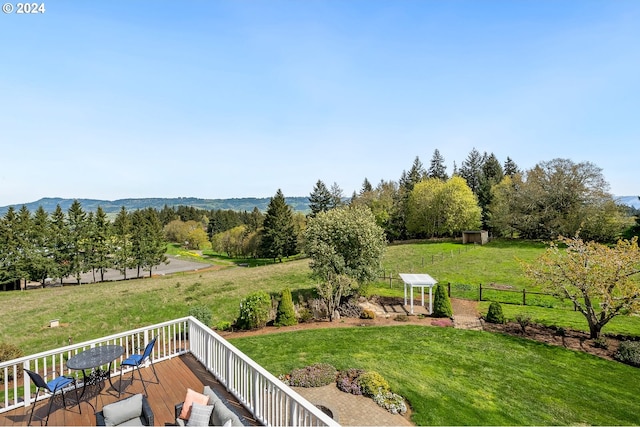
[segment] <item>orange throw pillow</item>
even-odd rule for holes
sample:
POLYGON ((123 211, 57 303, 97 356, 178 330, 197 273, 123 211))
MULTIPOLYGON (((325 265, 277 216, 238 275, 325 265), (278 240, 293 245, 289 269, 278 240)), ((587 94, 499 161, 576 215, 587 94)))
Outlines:
POLYGON ((179 418, 185 420, 189 420, 192 405, 194 402, 198 403, 202 405, 208 405, 209 397, 205 395, 188 388, 187 392, 179 418))

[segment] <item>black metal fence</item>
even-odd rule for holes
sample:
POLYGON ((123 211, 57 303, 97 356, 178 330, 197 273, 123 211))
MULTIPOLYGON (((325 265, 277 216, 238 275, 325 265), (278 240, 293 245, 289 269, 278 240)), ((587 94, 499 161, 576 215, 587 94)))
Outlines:
MULTIPOLYGON (((506 304, 512 304, 544 307, 549 308, 553 308, 576 309, 572 302, 563 300, 552 294, 536 291, 527 290, 526 288, 518 289, 509 285, 479 284, 448 283, 446 284, 449 297, 461 299, 481 301, 494 301, 506 304)), ((395 276, 391 274, 384 274, 382 278, 384 281, 388 281, 390 287, 398 286, 402 287, 403 283, 399 276, 395 276)))

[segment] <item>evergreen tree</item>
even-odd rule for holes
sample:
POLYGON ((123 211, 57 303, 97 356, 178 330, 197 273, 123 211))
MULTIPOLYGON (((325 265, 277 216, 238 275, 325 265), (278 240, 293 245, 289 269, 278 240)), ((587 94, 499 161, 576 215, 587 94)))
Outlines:
POLYGON ((148 208, 143 211, 143 216, 145 223, 145 233, 143 249, 143 257, 142 268, 148 268, 150 278, 152 274, 152 268, 161 264, 167 262, 166 252, 167 248, 167 243, 164 239, 164 236, 162 224, 155 210, 151 208, 148 208))
POLYGON ((113 225, 113 234, 115 245, 113 252, 114 265, 127 280, 127 269, 135 266, 132 254, 132 243, 131 239, 132 229, 131 219, 124 206, 123 206, 115 218, 113 225))
POLYGON ((459 172, 460 176, 466 180, 467 184, 474 194, 478 195, 479 191, 482 172, 482 166, 484 161, 483 157, 476 148, 473 148, 464 161, 463 161, 459 172))
POLYGON ((32 221, 31 214, 25 204, 20 209, 17 214, 13 232, 13 237, 16 241, 18 249, 17 266, 17 270, 21 272, 21 278, 28 280, 35 249, 34 243, 32 237, 32 221))
POLYGON ((453 316, 453 312, 450 299, 444 285, 440 283, 438 283, 435 290, 433 308, 432 316, 438 318, 443 318, 445 317, 450 318, 453 316))
POLYGON ((504 175, 502 167, 494 154, 487 155, 485 153, 480 180, 478 194, 478 202, 482 210, 482 223, 484 228, 487 228, 489 214, 488 207, 492 200, 492 187, 502 181, 504 175))
POLYGON ((298 323, 295 314, 295 310, 290 289, 286 287, 282 292, 281 299, 278 306, 275 322, 274 324, 277 326, 289 326, 294 325, 298 323))
POLYGON ((371 184, 367 178, 365 176, 365 179, 364 179, 360 193, 360 195, 370 192, 374 189, 373 188, 371 184))
POLYGON ((113 264, 110 256, 111 246, 110 242, 111 232, 111 225, 102 207, 98 206, 95 214, 92 219, 92 223, 90 237, 90 266, 94 274, 94 282, 95 280, 95 270, 98 270, 100 274, 100 282, 104 281, 104 270, 110 268, 113 264))
POLYGON ((31 238, 33 249, 29 270, 29 275, 32 280, 38 280, 43 286, 45 283, 45 279, 51 276, 53 271, 55 271, 55 262, 53 258, 54 249, 49 216, 42 206, 39 206, 34 215, 31 238))
POLYGON ((287 257, 296 253, 297 239, 294 227, 292 209, 286 202, 282 192, 279 188, 274 197, 272 197, 268 206, 263 225, 261 236, 260 252, 261 256, 282 261, 282 257, 287 257))
POLYGON ((67 213, 67 224, 69 235, 68 245, 70 268, 70 274, 74 274, 78 285, 80 284, 81 274, 88 270, 87 265, 87 260, 85 259, 86 249, 85 245, 88 237, 87 216, 78 200, 74 200, 67 213))
POLYGON ((416 156, 413 163, 411 168, 408 173, 406 177, 407 177, 405 184, 406 188, 410 191, 412 190, 414 185, 424 179, 427 174, 426 170, 425 170, 423 165, 418 156, 416 156))
POLYGON ((136 210, 130 214, 131 224, 131 250, 132 264, 137 268, 136 277, 140 278, 140 272, 143 267, 145 256, 146 225, 144 216, 141 210, 136 210))
POLYGON ((410 237, 406 226, 409 198, 414 186, 422 180, 426 176, 426 172, 418 156, 416 156, 409 172, 403 171, 399 181, 398 190, 393 199, 393 204, 389 221, 389 230, 387 236, 392 240, 399 239, 403 240, 410 237))
POLYGON ((326 211, 330 209, 332 202, 332 196, 323 181, 318 180, 309 196, 309 207, 311 211, 309 216, 314 218, 317 213, 326 211))
POLYGON ((247 231, 250 233, 254 232, 258 230, 263 226, 264 216, 257 207, 254 207, 247 220, 247 231))
POLYGON ((63 278, 70 274, 70 259, 68 245, 69 247, 69 230, 66 223, 66 217, 60 205, 58 204, 51 217, 52 252, 55 265, 55 270, 52 274, 52 277, 60 278, 60 283, 62 283, 63 278))
POLYGON ((216 234, 229 230, 242 224, 243 223, 238 212, 231 210, 216 210, 211 212, 207 227, 207 233, 210 237, 216 234))
POLYGON ((514 161, 509 157, 508 156, 504 164, 504 175, 507 176, 513 176, 520 173, 520 171, 518 167, 514 161))
POLYGON ((140 270, 148 270, 151 278, 153 267, 158 265, 163 262, 166 262, 166 244, 164 237, 163 229, 158 216, 155 210, 151 208, 142 210, 138 210, 131 214, 132 231, 131 238, 131 243, 133 263, 137 269, 137 276, 140 277, 140 270))
POLYGON ((179 218, 174 208, 169 206, 165 204, 163 208, 160 211, 158 215, 163 226, 167 225, 170 222, 179 218))
POLYGON ((6 213, 0 222, 0 283, 6 283, 18 280, 25 276, 25 272, 20 269, 21 263, 20 244, 16 236, 17 216, 14 207, 9 207, 6 213))
POLYGON ((427 172, 427 176, 430 178, 435 178, 443 180, 447 180, 448 176, 446 172, 446 167, 444 164, 445 159, 440 153, 438 149, 435 149, 430 164, 430 166, 427 172))
POLYGON ((335 181, 331 186, 329 192, 330 190, 331 198, 330 209, 332 209, 343 206, 344 205, 343 200, 343 191, 340 187, 335 181))

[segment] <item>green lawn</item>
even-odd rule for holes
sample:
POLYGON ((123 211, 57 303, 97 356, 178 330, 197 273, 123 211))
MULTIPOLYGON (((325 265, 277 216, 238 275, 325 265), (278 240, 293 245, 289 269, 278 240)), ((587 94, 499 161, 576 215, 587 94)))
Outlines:
POLYGON ((339 369, 356 368, 378 371, 388 380, 393 390, 407 398, 413 409, 413 421, 420 425, 639 425, 638 397, 640 393, 640 370, 615 362, 607 361, 590 355, 515 337, 490 333, 423 326, 404 325, 389 327, 371 327, 312 330, 234 339, 231 342, 275 375, 316 363, 330 363, 339 369))
MULTIPOLYGON (((0 342, 7 342, 19 346, 27 354, 66 345, 70 337, 77 342, 187 315, 191 306, 209 306, 213 313, 212 325, 222 321, 233 321, 238 315, 240 301, 249 293, 260 290, 277 293, 287 286, 293 291, 294 302, 298 302, 297 293, 312 294, 315 282, 310 277, 309 260, 303 259, 253 268, 230 267, 219 271, 179 273, 168 276, 58 288, 37 289, 24 292, 0 292, 0 305, 2 309, 2 327, 0 331, 0 342), (46 326, 51 319, 59 319, 63 327, 50 329, 46 326)), ((434 263, 422 269, 413 268, 413 272, 426 271, 442 283, 458 277, 460 281, 470 283, 510 283, 520 286, 530 286, 529 282, 524 278, 517 259, 532 260, 544 250, 544 244, 514 241, 495 241, 485 246, 462 245, 452 242, 393 245, 389 247, 384 260, 387 272, 393 264, 402 272, 411 271, 411 265, 417 266, 423 257, 428 260, 434 254, 434 263), (444 259, 435 260, 436 254, 446 253, 444 259)), ((504 304, 503 308, 507 317, 513 318, 519 312, 531 313, 532 321, 587 331, 587 324, 580 314, 572 311, 504 304)), ((604 328, 603 332, 640 336, 640 317, 619 317, 604 328)), ((382 281, 371 286, 368 293, 403 295, 402 287, 397 281, 391 289, 388 283, 382 281)), ((481 303, 481 310, 486 313, 487 303, 481 303)), ((212 259, 206 254, 199 258, 212 259)), ((178 249, 174 247, 173 254, 177 254, 178 249)))
MULTIPOLYGON (((327 329, 234 340, 235 344, 276 375, 314 362, 329 362, 340 368, 354 367, 377 370, 389 380, 394 390, 409 399, 415 411, 415 422, 419 424, 547 425, 560 424, 640 424, 637 398, 640 394, 640 370, 586 355, 517 338, 481 332, 404 325, 382 328, 327 329)), ((2 312, 0 342, 18 345, 26 355, 66 345, 69 339, 79 342, 187 315, 191 306, 209 306, 213 313, 212 325, 222 320, 232 321, 237 317, 240 300, 253 291, 278 292, 289 286, 297 303, 297 293, 312 293, 314 285, 306 259, 252 268, 231 267, 217 271, 192 272, 134 280, 0 293, 2 312), (61 328, 47 328, 50 319, 59 319, 61 328)), ((402 272, 427 272, 441 282, 510 284, 522 287, 531 285, 523 276, 518 259, 533 261, 544 249, 544 245, 519 242, 494 242, 484 246, 463 246, 456 243, 445 242, 390 246, 384 261, 387 271, 402 272)), ((586 320, 578 313, 568 310, 503 304, 505 315, 513 319, 517 313, 527 312, 535 322, 586 330, 586 320)), ((619 317, 605 327, 603 332, 640 336, 640 317, 619 317)), ((402 295, 402 287, 380 281, 369 288, 371 293, 402 295)), ((489 302, 482 302, 479 308, 485 313, 489 302)))

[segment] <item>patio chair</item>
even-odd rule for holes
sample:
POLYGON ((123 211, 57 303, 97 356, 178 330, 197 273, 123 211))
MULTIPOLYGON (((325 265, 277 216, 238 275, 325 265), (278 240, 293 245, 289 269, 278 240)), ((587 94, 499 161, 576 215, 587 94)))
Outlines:
POLYGON ((81 411, 76 381, 74 377, 58 376, 46 383, 43 378, 36 372, 25 369, 31 380, 37 387, 35 399, 32 408, 28 423, 26 424, 30 425, 38 398, 39 393, 42 388, 51 394, 46 419, 45 426, 48 425, 48 421, 52 406, 54 397, 59 390, 62 395, 64 409, 66 409, 66 403, 64 389, 68 385, 73 383, 76 394, 76 399, 80 413, 81 411))
MULTIPOLYGON (((148 343, 144 350, 143 354, 135 354, 130 356, 121 363, 120 368, 120 387, 122 383, 123 366, 132 366, 132 375, 131 380, 133 384, 134 372, 137 369, 145 392, 145 396, 148 395, 145 383, 142 377, 140 370, 140 366, 146 362, 150 357, 156 341, 157 339, 157 335, 148 343)), ((159 385, 160 381, 158 377, 154 366, 152 362, 151 364, 152 369, 159 385)), ((119 390, 119 397, 121 393, 121 390, 119 390)))

